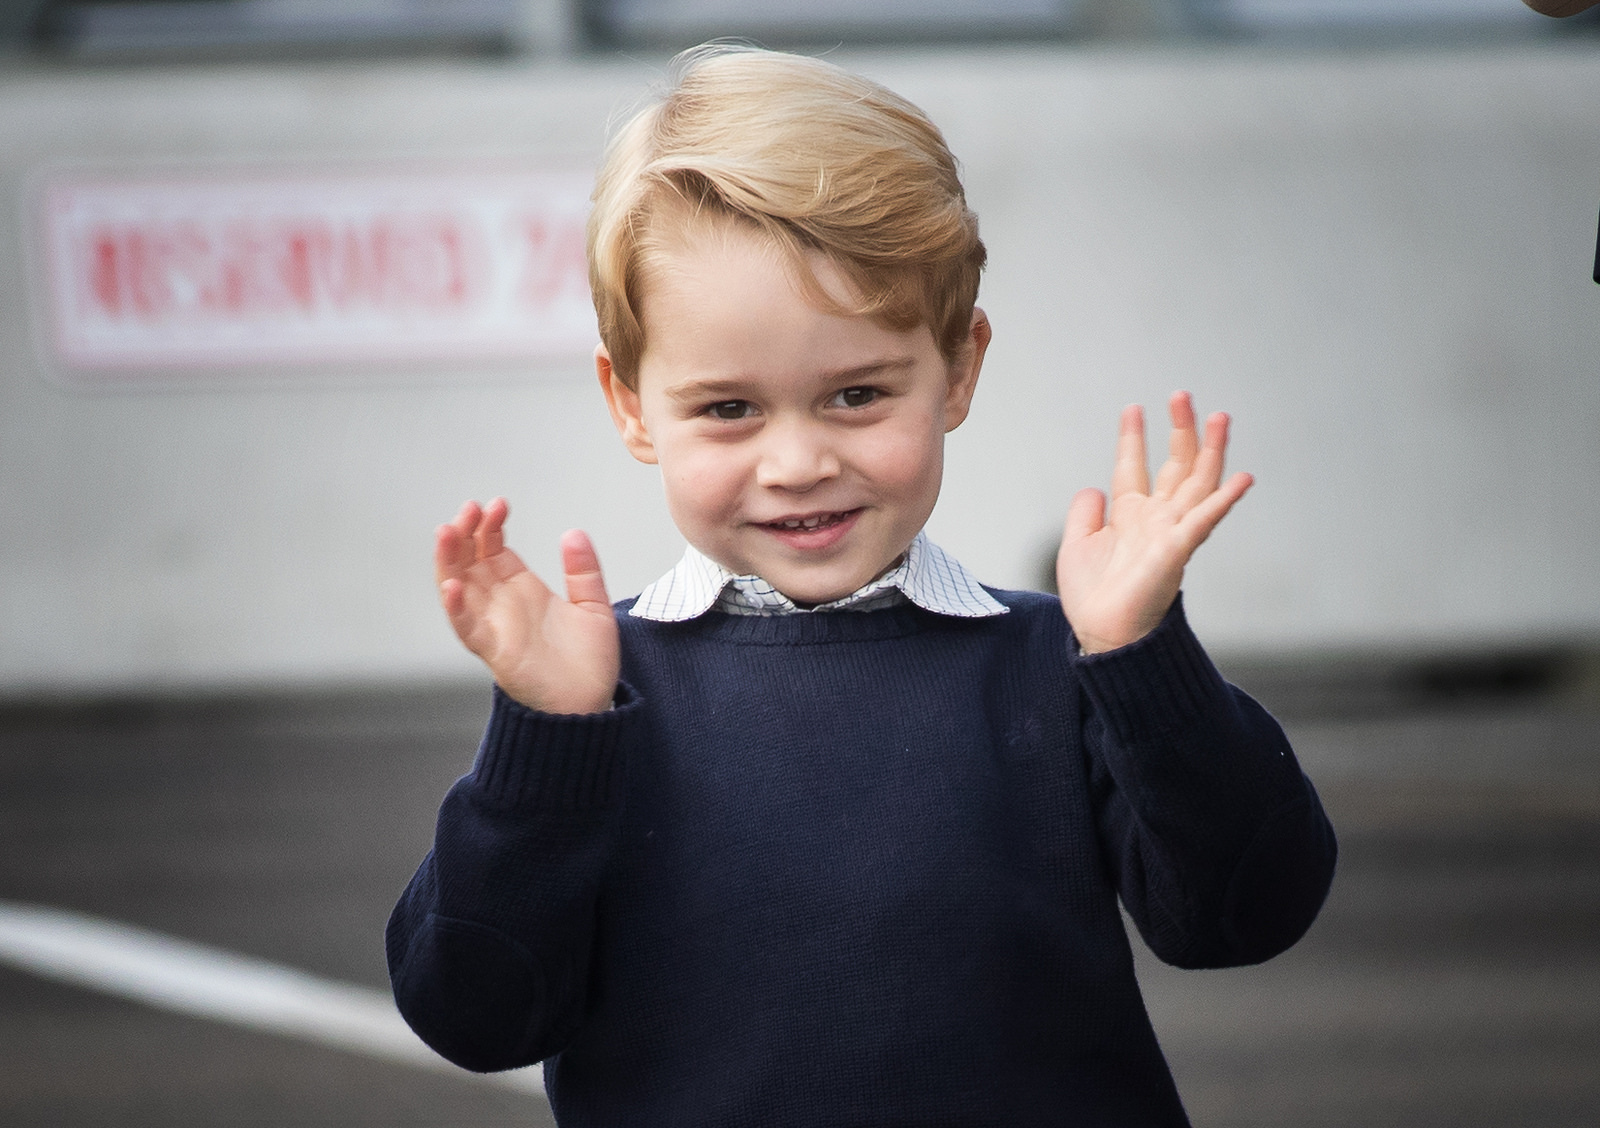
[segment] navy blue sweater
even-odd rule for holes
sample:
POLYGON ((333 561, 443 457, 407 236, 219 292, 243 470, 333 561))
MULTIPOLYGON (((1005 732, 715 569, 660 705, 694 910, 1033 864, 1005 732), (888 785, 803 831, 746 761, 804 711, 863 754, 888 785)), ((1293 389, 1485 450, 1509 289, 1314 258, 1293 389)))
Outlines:
POLYGON ((562 1128, 704 1126, 1174 1126, 1188 1123, 1141 1001, 1117 897, 1159 957, 1186 968, 1259 962, 1290 946, 1313 921, 1333 877, 1334 834, 1275 721, 1217 674, 1176 607, 1149 637, 1112 653, 1080 658, 1055 598, 998 592, 1010 614, 967 621, 904 608, 764 618, 711 614, 677 625, 630 618, 619 604, 624 669, 615 710, 582 718, 533 713, 499 694, 474 767, 445 797, 432 849, 395 908, 387 934, 391 979, 402 1015, 437 1052, 471 1070, 498 1070, 546 1060, 547 1089, 562 1128))

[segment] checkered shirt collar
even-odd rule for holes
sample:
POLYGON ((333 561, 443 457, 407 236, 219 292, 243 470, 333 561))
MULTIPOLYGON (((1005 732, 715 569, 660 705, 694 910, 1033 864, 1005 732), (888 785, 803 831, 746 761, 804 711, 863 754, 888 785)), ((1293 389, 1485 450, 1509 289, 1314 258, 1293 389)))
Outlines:
POLYGON ((962 565, 919 532, 899 566, 847 596, 810 608, 802 608, 758 576, 734 574, 689 545, 676 568, 644 589, 630 611, 631 616, 665 622, 692 620, 714 609, 727 614, 765 616, 837 610, 868 611, 909 601, 927 611, 956 617, 975 618, 1005 614, 1009 609, 989 595, 962 565))

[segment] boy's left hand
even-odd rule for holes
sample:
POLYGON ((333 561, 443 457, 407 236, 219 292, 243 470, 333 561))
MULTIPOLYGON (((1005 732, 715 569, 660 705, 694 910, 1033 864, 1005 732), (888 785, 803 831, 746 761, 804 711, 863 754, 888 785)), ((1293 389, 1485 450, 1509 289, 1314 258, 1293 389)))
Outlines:
POLYGON ((1230 418, 1221 412, 1207 418, 1203 442, 1197 433, 1192 398, 1180 390, 1168 402, 1173 427, 1167 461, 1158 472, 1153 490, 1149 482, 1142 407, 1130 406, 1122 412, 1108 518, 1105 495, 1098 489, 1082 489, 1072 500, 1057 561, 1057 579, 1064 611, 1084 653, 1098 653, 1126 645, 1144 636, 1162 620, 1178 594, 1186 562, 1254 480, 1242 471, 1222 481, 1230 418))

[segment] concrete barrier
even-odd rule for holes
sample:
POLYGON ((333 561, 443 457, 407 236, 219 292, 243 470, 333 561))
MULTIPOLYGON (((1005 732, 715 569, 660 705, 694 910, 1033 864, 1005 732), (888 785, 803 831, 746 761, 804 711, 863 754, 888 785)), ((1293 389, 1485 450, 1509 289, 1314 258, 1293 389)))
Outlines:
MULTIPOLYGON (((950 438, 946 489, 929 531, 992 584, 1038 587, 1072 491, 1107 481, 1117 408, 1141 400, 1154 414, 1176 386, 1236 416, 1235 465, 1256 472, 1259 484, 1200 554, 1186 586, 1201 636, 1222 652, 1519 643, 1600 632, 1600 443, 1600 288, 1590 280, 1600 179, 1600 53, 1572 44, 1450 50, 989 49, 840 55, 928 108, 962 158, 992 257, 982 296, 997 333, 971 420, 950 438)), ((433 602, 430 533, 465 497, 510 496, 513 544, 550 574, 561 529, 583 525, 596 537, 615 597, 635 591, 673 563, 682 545, 664 512, 654 474, 621 451, 582 354, 519 365, 466 360, 239 369, 217 364, 125 380, 72 380, 48 339, 41 201, 52 176, 238 175, 593 164, 608 122, 662 75, 661 60, 610 59, 554 63, 415 62, 126 70, 22 69, 0 79, 0 378, 0 694, 476 677, 433 602)))

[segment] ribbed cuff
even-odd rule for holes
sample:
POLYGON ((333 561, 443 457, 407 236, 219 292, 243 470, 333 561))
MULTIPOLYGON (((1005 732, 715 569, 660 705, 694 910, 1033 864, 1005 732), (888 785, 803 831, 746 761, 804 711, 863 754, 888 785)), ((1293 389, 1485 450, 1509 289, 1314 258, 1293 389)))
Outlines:
POLYGON ((1227 696, 1227 685, 1186 622, 1181 593, 1158 626, 1140 640, 1115 650, 1076 657, 1077 668, 1093 703, 1116 735, 1135 741, 1188 727, 1227 696))
POLYGON ((607 806, 620 796, 628 739, 642 722, 642 704, 636 692, 619 681, 613 708, 599 713, 577 715, 544 713, 528 708, 506 695, 497 684, 493 690, 493 710, 471 774, 484 797, 496 805, 551 807, 570 810, 585 810, 607 806))

